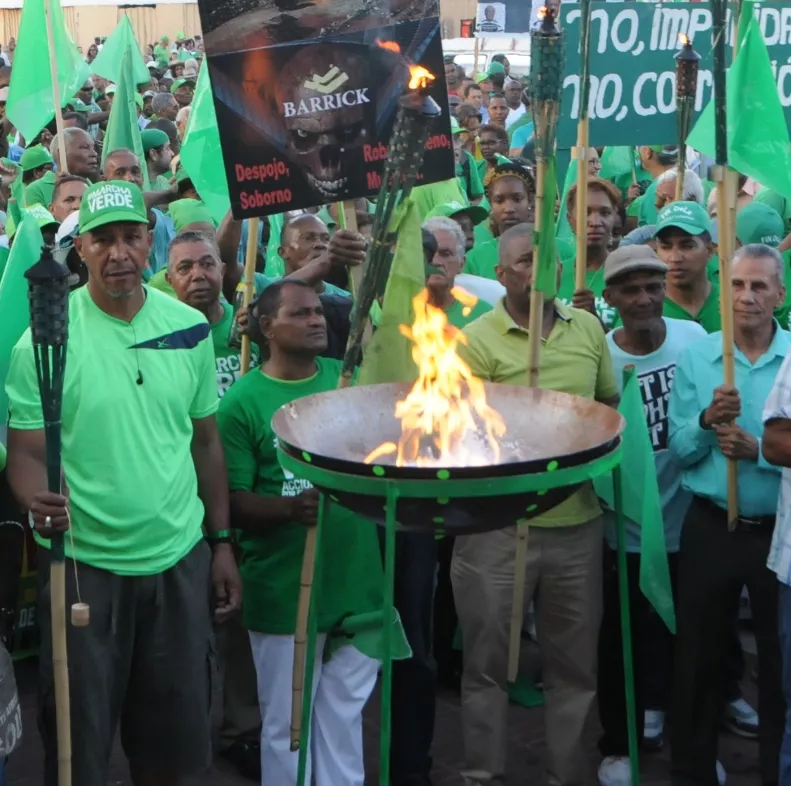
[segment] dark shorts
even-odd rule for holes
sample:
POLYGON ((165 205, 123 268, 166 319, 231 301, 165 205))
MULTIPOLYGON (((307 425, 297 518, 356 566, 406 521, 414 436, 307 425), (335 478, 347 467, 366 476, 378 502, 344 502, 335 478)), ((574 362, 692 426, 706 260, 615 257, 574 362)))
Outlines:
MULTIPOLYGON (((72 741, 73 783, 82 786, 105 786, 115 733, 120 721, 121 743, 134 771, 174 777, 202 772, 211 764, 210 719, 212 636, 210 609, 210 548, 203 541, 166 573, 140 577, 120 576, 77 562, 81 599, 90 606, 90 624, 86 627, 73 627, 68 619, 72 602, 76 602, 74 567, 70 559, 66 563, 66 598, 72 741)), ((41 634, 39 694, 39 727, 45 750, 45 786, 57 786, 57 740, 52 660, 48 549, 40 549, 38 567, 39 586, 38 605, 41 634)))

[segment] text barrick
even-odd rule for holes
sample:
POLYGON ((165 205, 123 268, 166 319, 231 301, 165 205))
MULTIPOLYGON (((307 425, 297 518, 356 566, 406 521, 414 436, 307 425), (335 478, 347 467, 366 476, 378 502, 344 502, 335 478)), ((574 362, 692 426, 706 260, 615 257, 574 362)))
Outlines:
POLYGON ((283 102, 284 117, 290 117, 306 115, 370 103, 371 99, 367 96, 368 88, 362 88, 324 96, 310 98, 306 100, 301 100, 297 103, 291 102, 283 102))

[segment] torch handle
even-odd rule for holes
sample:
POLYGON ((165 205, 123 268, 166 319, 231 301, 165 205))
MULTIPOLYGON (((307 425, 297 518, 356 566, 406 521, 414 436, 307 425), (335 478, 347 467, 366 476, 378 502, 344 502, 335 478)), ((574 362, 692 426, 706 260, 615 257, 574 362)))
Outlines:
MULTIPOLYGON (((248 309, 253 299, 255 287, 255 268, 257 256, 257 249, 260 218, 256 217, 249 220, 244 269, 243 309, 248 309)), ((241 337, 241 375, 246 374, 249 369, 251 358, 251 341, 248 329, 241 337)))

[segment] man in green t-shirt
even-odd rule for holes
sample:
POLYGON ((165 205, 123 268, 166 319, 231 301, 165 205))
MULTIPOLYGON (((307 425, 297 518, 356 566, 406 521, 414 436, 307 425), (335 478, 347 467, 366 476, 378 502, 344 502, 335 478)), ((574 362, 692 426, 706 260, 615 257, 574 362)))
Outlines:
POLYGON ((716 249, 712 239, 712 223, 704 207, 696 202, 679 201, 671 204, 662 209, 658 216, 655 233, 657 254, 668 267, 665 303, 663 313, 668 318, 695 320, 709 333, 721 330, 721 320, 719 304, 719 286, 707 276, 707 266, 716 249))
POLYGON ((141 138, 151 191, 165 191, 170 189, 170 180, 168 176, 170 172, 170 165, 173 158, 173 153, 170 147, 170 140, 167 134, 162 130, 145 128, 141 133, 141 138))
POLYGON ((210 761, 209 680, 207 665, 211 652, 210 588, 215 587, 215 619, 225 619, 240 608, 241 585, 231 547, 225 465, 214 416, 218 406, 209 325, 197 311, 141 285, 151 241, 142 193, 132 183, 113 181, 91 185, 82 200, 76 246, 88 269, 88 282, 69 297, 69 342, 63 393, 62 436, 63 495, 48 491, 44 425, 30 331, 15 346, 6 383, 9 403, 8 481, 18 501, 27 511, 39 546, 40 698, 39 717, 45 731, 45 786, 56 786, 58 768, 50 625, 49 538, 70 528, 65 554, 75 561, 75 571, 67 570, 66 605, 80 600, 91 607, 91 625, 68 637, 71 693, 81 698, 71 704, 73 780, 82 786, 106 786, 115 729, 119 723, 131 769, 138 783, 170 783, 204 770, 210 761), (203 527, 213 548, 204 542, 203 527))
MULTIPOLYGON (((227 463, 234 525, 240 529, 241 573, 247 595, 243 609, 244 626, 248 628, 258 677, 258 693, 263 725, 261 738, 262 786, 280 786, 296 783, 298 754, 290 750, 291 692, 296 622, 302 560, 307 530, 316 525, 320 502, 316 488, 282 468, 277 457, 277 438, 271 427, 272 416, 280 407, 299 398, 337 388, 341 363, 318 356, 327 347, 327 327, 319 297, 309 284, 284 279, 265 288, 255 307, 268 358, 260 368, 239 380, 222 399, 218 419, 227 463)), ((382 609, 382 566, 375 526, 333 503, 324 521, 319 554, 320 582, 313 590, 318 600, 318 649, 314 673, 306 678, 314 687, 310 728, 312 743, 308 757, 308 780, 312 769, 317 786, 363 783, 362 712, 375 684, 382 646, 367 647, 356 638, 338 638, 332 633, 346 616, 382 609)))

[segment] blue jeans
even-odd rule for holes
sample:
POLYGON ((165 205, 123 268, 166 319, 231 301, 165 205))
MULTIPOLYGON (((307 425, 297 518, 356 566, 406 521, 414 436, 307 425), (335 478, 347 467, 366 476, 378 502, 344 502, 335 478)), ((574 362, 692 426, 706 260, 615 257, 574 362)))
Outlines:
POLYGON ((791 587, 779 581, 779 629, 783 671, 783 691, 787 706, 786 715, 785 730, 781 747, 779 769, 779 786, 791 786, 791 587))

